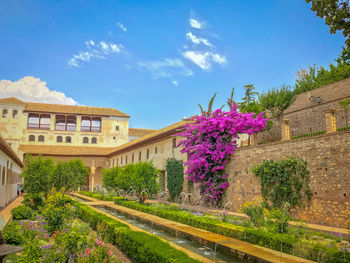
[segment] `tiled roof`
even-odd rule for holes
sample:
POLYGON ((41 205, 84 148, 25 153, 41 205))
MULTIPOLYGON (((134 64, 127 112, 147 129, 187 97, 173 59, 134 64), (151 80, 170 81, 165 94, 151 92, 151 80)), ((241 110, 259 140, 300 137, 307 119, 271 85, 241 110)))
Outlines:
POLYGON ((46 145, 20 145, 19 149, 25 153, 28 154, 33 154, 37 155, 42 154, 42 155, 63 156, 104 156, 115 148, 92 147, 80 146, 58 146, 54 145, 50 146, 46 145))
POLYGON ((13 97, 8 98, 0 99, 0 103, 2 103, 26 105, 25 112, 41 112, 56 113, 71 114, 88 115, 103 116, 107 116, 124 117, 129 118, 130 116, 116 109, 112 108, 93 107, 85 106, 77 106, 69 105, 53 104, 41 103, 25 102, 13 97))
POLYGON ((11 147, 4 138, 0 135, 0 149, 23 169, 24 165, 20 158, 17 155, 11 147))
POLYGON ((144 136, 153 132, 158 131, 154 129, 149 129, 133 128, 129 128, 129 136, 144 136))
POLYGON ((10 97, 6 98, 0 99, 0 103, 10 104, 21 105, 26 105, 26 103, 14 97, 10 97))
POLYGON ((108 154, 108 157, 113 156, 119 153, 120 152, 133 148, 145 145, 150 143, 158 139, 166 136, 170 136, 176 133, 177 129, 182 128, 186 122, 187 124, 187 121, 182 121, 175 123, 164 128, 153 132, 137 139, 125 144, 121 145, 117 147, 112 151, 108 154))

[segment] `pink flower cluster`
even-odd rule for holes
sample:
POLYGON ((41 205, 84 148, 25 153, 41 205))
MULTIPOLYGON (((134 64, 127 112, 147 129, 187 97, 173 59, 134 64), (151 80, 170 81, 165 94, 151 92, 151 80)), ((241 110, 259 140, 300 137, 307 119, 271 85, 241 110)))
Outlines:
POLYGON ((261 113, 254 119, 254 113, 241 113, 237 111, 237 105, 232 105, 231 110, 226 112, 220 109, 216 110, 210 114, 206 113, 199 116, 194 116, 190 118, 191 121, 185 125, 183 129, 175 135, 186 138, 179 141, 178 147, 182 146, 181 153, 187 153, 189 158, 185 164, 188 170, 184 173, 188 175, 188 180, 199 183, 200 192, 203 201, 209 201, 213 204, 217 204, 222 197, 224 192, 229 186, 225 170, 225 166, 237 147, 236 139, 238 139, 240 134, 246 133, 250 135, 263 130, 266 125, 267 119, 263 118, 264 113, 261 113))

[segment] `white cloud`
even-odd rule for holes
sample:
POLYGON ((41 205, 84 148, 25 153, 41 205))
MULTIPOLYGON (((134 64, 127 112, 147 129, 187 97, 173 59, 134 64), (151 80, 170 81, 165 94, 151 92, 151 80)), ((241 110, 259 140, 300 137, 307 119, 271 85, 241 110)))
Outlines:
POLYGON ((173 82, 172 80, 172 84, 176 86, 180 85, 179 84, 175 79, 173 82))
POLYGON ((191 61, 202 69, 204 70, 208 70, 211 68, 212 62, 214 62, 220 64, 226 64, 226 57, 216 53, 208 52, 188 51, 183 52, 183 56, 191 61))
POLYGON ((122 23, 118 22, 117 24, 121 29, 122 31, 127 32, 127 29, 122 23))
POLYGON ((206 39, 197 37, 193 34, 191 33, 193 32, 188 32, 186 35, 193 43, 198 44, 202 43, 207 46, 212 47, 214 46, 206 39))
POLYGON ((70 97, 67 97, 64 93, 57 91, 52 91, 46 86, 46 82, 32 76, 28 76, 14 82, 7 80, 0 80, 0 98, 11 97, 15 97, 21 100, 28 102, 39 102, 48 103, 59 104, 78 105, 77 101, 70 97))
POLYGON ((185 66, 182 60, 178 59, 168 59, 168 58, 161 61, 143 61, 138 63, 139 66, 145 68, 152 73, 152 74, 155 79, 163 77, 172 77, 174 73, 175 74, 179 73, 178 71, 180 70, 180 74, 187 76, 193 75, 193 72, 185 66))
POLYGON ((101 41, 98 43, 93 42, 95 41, 90 40, 85 42, 86 50, 82 51, 79 51, 78 54, 73 55, 71 59, 68 60, 68 64, 71 66, 75 67, 79 67, 84 63, 82 62, 87 62, 91 60, 93 58, 100 59, 104 59, 108 56, 114 53, 119 53, 122 51, 123 47, 122 45, 113 43, 106 43, 105 41, 101 41))
POLYGON ((203 25, 203 22, 201 22, 193 18, 191 18, 190 21, 190 26, 197 29, 201 29, 203 25))

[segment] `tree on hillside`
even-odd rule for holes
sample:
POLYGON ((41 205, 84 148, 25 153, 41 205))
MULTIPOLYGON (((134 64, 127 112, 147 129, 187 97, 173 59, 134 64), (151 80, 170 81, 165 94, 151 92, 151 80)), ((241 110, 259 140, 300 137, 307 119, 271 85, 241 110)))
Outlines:
POLYGON ((326 25, 329 26, 330 33, 334 34, 338 31, 342 31, 342 33, 346 39, 345 43, 350 49, 350 7, 349 0, 304 0, 308 3, 312 2, 311 10, 315 12, 317 16, 325 20, 326 25))
POLYGON ((28 155, 26 158, 26 165, 21 175, 24 179, 24 188, 27 193, 32 194, 38 194, 43 193, 47 194, 51 189, 51 185, 50 181, 52 176, 55 169, 54 163, 53 163, 52 159, 45 159, 40 156, 36 158, 28 155))
POLYGON ((282 120, 284 111, 295 101, 296 97, 293 90, 289 86, 285 85, 283 85, 279 88, 273 88, 264 93, 262 93, 259 97, 259 101, 263 108, 269 111, 272 117, 280 121, 282 120))

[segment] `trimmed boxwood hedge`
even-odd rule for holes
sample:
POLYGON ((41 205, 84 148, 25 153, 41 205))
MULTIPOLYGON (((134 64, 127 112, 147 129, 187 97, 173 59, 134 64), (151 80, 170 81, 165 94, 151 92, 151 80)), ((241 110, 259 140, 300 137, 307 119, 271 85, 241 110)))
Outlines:
POLYGON ((199 261, 192 259, 185 253, 176 249, 166 242, 155 236, 142 232, 130 230, 128 226, 103 214, 98 212, 87 205, 76 202, 74 203, 77 208, 77 215, 84 221, 90 223, 91 227, 96 230, 100 227, 104 229, 107 234, 105 237, 110 243, 118 245, 125 253, 137 262, 142 263, 151 263, 155 262, 160 263, 199 263, 199 261))
POLYGON ((160 208, 138 203, 133 201, 128 201, 122 198, 117 198, 114 202, 119 205, 147 213, 202 229, 219 234, 255 244, 276 250, 281 252, 281 244, 283 252, 319 262, 344 262, 344 257, 347 261, 346 262, 350 262, 350 253, 341 251, 337 248, 318 243, 313 244, 300 241, 292 235, 275 233, 264 231, 262 229, 245 227, 226 222, 222 222, 208 217, 202 217, 183 211, 179 211, 169 208, 160 208))
POLYGON ((125 199, 122 197, 104 196, 100 194, 92 192, 83 191, 79 191, 78 193, 84 195, 94 198, 105 201, 115 201, 117 199, 125 199))

